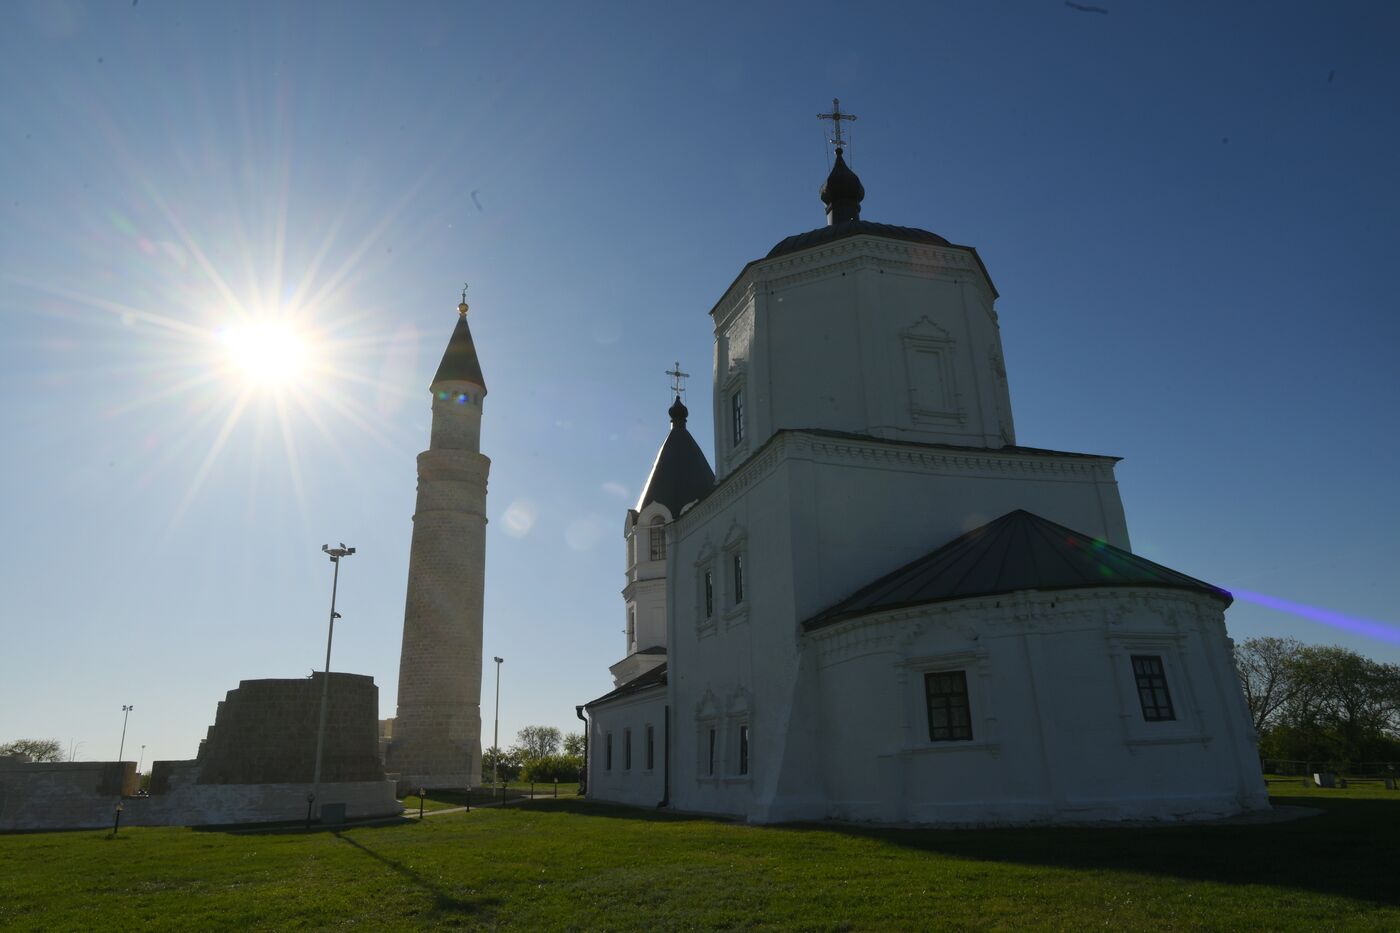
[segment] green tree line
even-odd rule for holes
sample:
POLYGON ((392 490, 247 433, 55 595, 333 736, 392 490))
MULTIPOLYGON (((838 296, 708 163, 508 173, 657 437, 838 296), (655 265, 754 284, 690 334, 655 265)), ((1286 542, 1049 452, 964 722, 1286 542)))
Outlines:
POLYGON ((1378 662, 1341 646, 1307 645, 1289 638, 1263 637, 1247 639, 1235 648, 1236 667, 1259 739, 1262 758, 1343 763, 1400 761, 1400 665, 1378 662))
POLYGON ((564 734, 557 728, 545 726, 528 726, 518 731, 515 745, 504 751, 493 746, 483 752, 482 773, 483 783, 490 783, 494 774, 502 781, 532 781, 551 784, 554 780, 570 783, 579 781, 583 766, 584 738, 581 733, 564 734))

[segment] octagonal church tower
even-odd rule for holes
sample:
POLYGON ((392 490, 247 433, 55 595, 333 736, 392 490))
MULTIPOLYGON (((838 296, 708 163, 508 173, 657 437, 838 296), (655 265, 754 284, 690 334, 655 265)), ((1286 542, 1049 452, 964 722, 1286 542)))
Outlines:
POLYGON ((487 478, 491 461, 479 451, 482 405, 487 392, 468 323, 464 292, 458 320, 432 384, 432 423, 429 449, 417 455, 418 480, 400 663, 397 713, 386 757, 386 771, 398 774, 400 783, 411 788, 461 788, 480 784, 480 703, 487 478))

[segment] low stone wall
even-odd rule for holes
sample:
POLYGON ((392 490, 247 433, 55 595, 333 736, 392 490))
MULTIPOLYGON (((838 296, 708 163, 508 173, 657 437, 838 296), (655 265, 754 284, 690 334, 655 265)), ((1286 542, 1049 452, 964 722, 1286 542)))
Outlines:
MULTIPOLYGON (((164 766, 161 792, 157 793, 154 770, 151 797, 127 799, 122 822, 134 825, 180 825, 199 826, 304 820, 307 812, 307 796, 311 789, 310 783, 210 784, 199 782, 200 768, 197 761, 160 762, 164 766)), ((393 782, 386 780, 321 783, 315 807, 317 817, 322 806, 328 804, 345 804, 347 820, 396 815, 402 810, 395 797, 393 782)))
POLYGON ((126 795, 135 793, 138 786, 135 762, 82 762, 30 763, 6 760, 0 762, 0 830, 95 827, 112 825, 116 806, 126 795))
MULTIPOLYGON (((182 825, 203 826, 304 820, 310 783, 248 784, 200 784, 198 763, 193 761, 159 762, 151 784, 156 792, 148 797, 123 796, 122 789, 135 793, 136 785, 135 763, 0 764, 0 831, 107 828, 113 825, 117 803, 123 804, 122 826, 182 825)), ((317 813, 326 804, 345 804, 347 820, 396 815, 401 812, 392 780, 323 783, 318 790, 317 813)))

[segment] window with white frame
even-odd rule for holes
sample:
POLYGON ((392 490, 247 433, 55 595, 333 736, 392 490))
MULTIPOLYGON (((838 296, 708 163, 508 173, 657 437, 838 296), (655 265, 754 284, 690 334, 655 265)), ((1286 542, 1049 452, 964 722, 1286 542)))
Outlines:
POLYGON ((1162 657, 1158 655, 1131 655, 1131 662, 1139 700, 1144 720, 1149 722, 1174 721, 1176 717, 1168 686, 1162 657))
POLYGON ((627 628, 626 632, 627 650, 630 653, 636 643, 635 630, 635 609, 629 606, 627 614, 627 628))
POLYGON ((971 740, 973 736, 966 673, 962 670, 929 672, 924 675, 929 740, 934 742, 971 740))
POLYGON ((630 771, 632 766, 632 753, 631 728, 625 728, 623 735, 623 769, 630 771))
POLYGON ((718 731, 716 727, 710 726, 707 732, 706 759, 705 772, 706 776, 712 777, 716 774, 717 758, 717 735, 718 731))
POLYGON ((649 531, 649 556, 651 561, 664 560, 666 556, 665 530, 664 526, 665 520, 662 516, 658 515, 651 520, 649 531))
POLYGON ((738 756, 737 771, 739 775, 745 776, 749 775, 750 746, 750 732, 748 724, 744 723, 738 727, 738 756))
POLYGON ((613 736, 611 732, 605 733, 605 744, 604 767, 606 771, 612 771, 613 755, 613 736))
POLYGON ((745 598, 745 554, 743 550, 737 550, 730 555, 731 590, 733 602, 735 606, 741 605, 745 598))
POLYGON ((645 730, 645 766, 647 771, 653 770, 655 762, 654 757, 655 748, 654 741, 654 728, 652 724, 647 724, 645 730))
POLYGON ((708 623, 713 620, 715 607, 715 586, 713 565, 703 568, 700 578, 700 597, 702 622, 708 623))

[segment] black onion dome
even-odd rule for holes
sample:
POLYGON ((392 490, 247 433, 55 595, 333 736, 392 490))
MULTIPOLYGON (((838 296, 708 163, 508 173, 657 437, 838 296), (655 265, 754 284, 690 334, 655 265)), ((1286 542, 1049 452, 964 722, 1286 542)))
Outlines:
POLYGON ((486 388, 471 333, 467 321, 466 313, 461 313, 431 385, 446 381, 459 381, 468 382, 486 388))
POLYGON ((672 518, 678 516, 684 507, 706 495, 714 485, 714 474, 703 452, 686 427, 687 409, 678 396, 669 410, 672 428, 658 453, 645 487, 636 507, 639 512, 654 501, 662 504, 670 511, 672 518))
POLYGON ((820 198, 826 206, 829 224, 858 219, 860 214, 860 205, 865 195, 863 185, 858 177, 845 162, 842 149, 838 147, 835 152, 835 162, 829 175, 820 190, 820 198))

